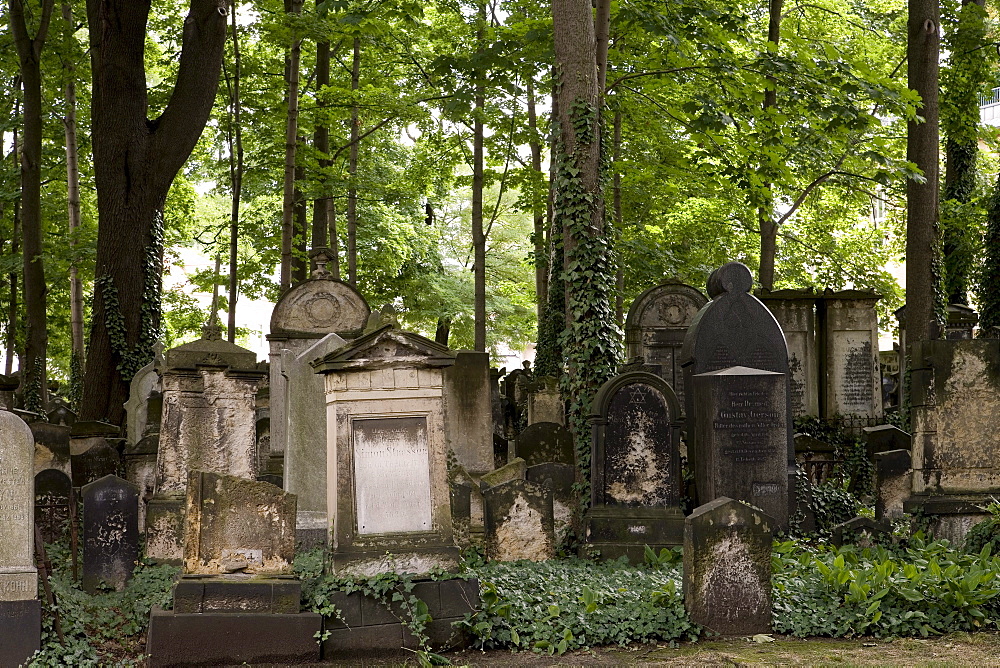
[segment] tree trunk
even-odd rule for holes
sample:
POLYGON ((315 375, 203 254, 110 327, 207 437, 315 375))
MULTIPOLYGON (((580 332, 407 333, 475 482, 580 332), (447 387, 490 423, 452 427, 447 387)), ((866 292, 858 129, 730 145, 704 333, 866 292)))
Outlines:
MULTIPOLYGON (((485 90, 483 80, 486 73, 478 69, 474 74, 476 79, 473 117, 473 160, 471 225, 474 261, 474 349, 478 351, 486 351, 486 287, 485 283, 486 241, 483 225, 484 153, 484 130, 483 117, 485 113, 485 90)), ((480 2, 478 11, 476 36, 479 55, 483 53, 484 30, 486 19, 486 6, 484 2, 480 2)))
POLYGON ((920 95, 923 105, 920 113, 925 122, 910 121, 908 126, 907 159, 923 171, 924 181, 908 180, 907 185, 906 296, 906 334, 908 343, 930 340, 938 335, 935 290, 940 263, 937 235, 938 194, 938 66, 940 31, 940 12, 938 0, 909 0, 907 60, 908 64, 908 86, 920 95))
POLYGON ((26 335, 24 361, 22 369, 21 389, 27 410, 44 411, 47 400, 46 365, 47 340, 46 315, 47 298, 42 249, 41 190, 42 134, 43 130, 42 112, 41 55, 53 11, 54 0, 42 0, 39 16, 39 26, 34 37, 29 34, 25 13, 24 0, 8 0, 10 25, 17 52, 23 88, 23 143, 21 155, 20 189, 26 335))
MULTIPOLYGON (((546 234, 546 222, 545 209, 540 192, 532 192, 534 257, 538 330, 541 331, 548 297, 547 291, 548 285, 548 248, 546 234)), ((537 137, 538 129, 533 76, 527 79, 527 110, 529 129, 529 145, 534 183, 542 183, 542 146, 537 137)))
MULTIPOLYGON (((355 103, 351 110, 351 117, 349 159, 349 184, 346 210, 348 243, 347 253, 349 284, 357 285, 357 191, 355 182, 357 171, 359 135, 360 131, 359 110, 355 103)), ((353 53, 351 75, 351 91, 357 91, 359 87, 360 65, 360 38, 356 36, 353 41, 353 53)))
POLYGON ((231 116, 232 130, 230 134, 230 170, 232 190, 230 235, 227 340, 231 343, 235 343, 236 325, 236 307, 238 296, 238 251, 240 207, 244 169, 244 156, 242 140, 241 111, 241 57, 239 45, 237 14, 237 7, 234 2, 231 8, 231 27, 233 51, 233 70, 231 96, 231 116))
MULTIPOLYGON (((64 0, 62 4, 62 15, 66 25, 65 41, 67 54, 65 62, 65 97, 66 115, 64 119, 66 150, 69 245, 72 258, 69 270, 70 283, 71 347, 73 358, 72 368, 82 370, 85 360, 83 300, 83 289, 76 263, 75 252, 77 244, 77 231, 80 225, 80 205, 76 109, 75 68, 69 47, 72 43, 74 30, 72 4, 64 0)), ((76 382, 82 383, 82 378, 74 378, 76 382)))
MULTIPOLYGON (((18 315, 18 296, 19 278, 17 272, 12 270, 8 277, 10 285, 10 300, 8 310, 8 326, 5 356, 5 375, 11 375, 13 371, 13 359, 18 354, 17 343, 18 315)), ((11 253, 15 255, 19 252, 20 226, 20 198, 14 200, 12 227, 11 253)), ((19 153, 20 141, 17 120, 20 114, 20 99, 14 101, 13 118, 15 122, 12 134, 12 143, 11 158, 15 165, 19 164, 19 153)), ((17 78, 14 88, 19 92, 21 79, 17 78)), ((19 358, 18 369, 22 368, 22 359, 19 358)))
MULTIPOLYGON (((299 92, 301 40, 295 35, 289 53, 287 72, 287 108, 285 142, 285 157, 284 170, 281 251, 280 286, 282 292, 288 289, 292 283, 293 241, 295 220, 295 172, 298 123, 298 96, 299 92)), ((285 7, 288 13, 301 14, 303 0, 286 0, 285 7)))
MULTIPOLYGON (((772 290, 774 285, 778 225, 774 221, 774 199, 771 191, 772 183, 764 182, 761 189, 764 199, 758 209, 758 221, 761 238, 760 263, 758 276, 761 286, 766 290, 772 290)), ((780 36, 781 15, 783 0, 769 0, 768 43, 773 52, 777 53, 780 36)), ((776 80, 773 76, 768 76, 769 85, 764 92, 763 110, 764 114, 763 122, 769 124, 768 112, 777 105, 776 80)))
MULTIPOLYGON (((621 171, 620 167, 622 134, 621 136, 622 114, 620 110, 615 111, 613 123, 613 179, 612 183, 613 193, 613 217, 616 233, 620 236, 622 229, 621 171)), ((615 304, 616 320, 620 327, 624 327, 624 269, 620 259, 616 271, 616 283, 615 304)))
MULTIPOLYGON (((329 205, 330 197, 327 191, 327 176, 326 172, 329 167, 329 130, 325 118, 320 118, 314 127, 313 144, 318 157, 319 172, 318 177, 322 195, 313 201, 311 244, 313 248, 326 247, 329 224, 329 205)), ((323 89, 330 84, 330 45, 328 41, 317 42, 317 49, 315 73, 318 95, 322 94, 323 89)), ((335 272, 339 263, 337 257, 333 254, 331 271, 335 272)))
POLYGON ((159 336, 163 239, 162 212, 170 185, 197 142, 214 104, 226 37, 228 10, 216 0, 192 0, 184 26, 178 74, 168 105, 159 118, 149 120, 144 55, 150 0, 87 0, 93 83, 91 130, 99 219, 95 272, 95 288, 88 355, 80 420, 104 419, 120 425, 131 376, 152 358, 152 345, 159 336))
MULTIPOLYGON (((308 278, 309 266, 307 242, 311 234, 307 234, 308 230, 307 202, 299 186, 297 185, 293 190, 295 206, 295 221, 293 241, 292 275, 293 283, 300 283, 308 278)), ((306 178, 304 165, 300 164, 295 167, 295 183, 300 185, 306 178)), ((298 136, 298 144, 305 144, 305 136, 298 136)))

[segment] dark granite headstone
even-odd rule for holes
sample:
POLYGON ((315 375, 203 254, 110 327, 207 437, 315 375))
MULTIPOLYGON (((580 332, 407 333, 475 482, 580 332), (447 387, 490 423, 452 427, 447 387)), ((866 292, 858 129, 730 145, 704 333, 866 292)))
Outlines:
POLYGON ((28 664, 28 659, 40 649, 41 609, 38 599, 26 600, 0 601, 0 652, 0 666, 12 668, 28 664))
POLYGON ((641 561, 645 544, 656 549, 680 544, 683 524, 679 504, 681 493, 679 458, 679 407, 673 391, 661 377, 645 372, 630 372, 608 380, 597 393, 590 418, 592 440, 591 471, 591 507, 587 515, 586 540, 592 547, 601 551, 602 557, 613 558, 623 555, 641 561))
POLYGON ((120 592, 131 577, 139 557, 139 525, 138 514, 139 492, 138 487, 115 475, 107 475, 83 487, 83 577, 82 582, 84 590, 93 593, 103 584, 120 592))
POLYGON ((487 489, 483 494, 486 537, 486 555, 490 560, 505 561, 527 560, 542 561, 555 557, 553 506, 553 496, 551 488, 524 480, 512 480, 487 489))
POLYGON ((681 367, 681 349, 686 332, 701 308, 705 306, 707 299, 700 291, 691 286, 679 283, 664 283, 644 291, 631 305, 625 323, 625 339, 628 359, 642 358, 645 365, 656 368, 656 372, 673 388, 683 407, 684 401, 684 379, 681 367))
POLYGON ((911 454, 909 450, 898 449, 875 453, 876 482, 875 489, 875 518, 879 521, 891 520, 902 517, 904 513, 903 503, 909 498, 912 490, 911 454))
POLYGON ((683 567, 683 585, 685 605, 692 622, 721 635, 751 635, 770 632, 772 616, 771 556, 773 521, 768 515, 739 501, 722 497, 696 508, 685 520, 683 567))
POLYGON ((35 441, 35 472, 49 468, 60 469, 68 473, 70 469, 70 427, 42 422, 36 422, 29 425, 35 441))
MULTIPOLYGON (((749 293, 754 281, 749 269, 741 263, 731 262, 714 271, 708 281, 708 291, 711 301, 698 313, 685 338, 681 356, 686 387, 690 388, 686 396, 688 422, 686 433, 689 462, 697 469, 700 465, 696 459, 701 451, 697 440, 706 430, 698 427, 693 416, 696 402, 690 389, 693 376, 739 366, 782 374, 787 416, 791 411, 789 379, 788 351, 784 335, 776 319, 763 303, 749 293)), ((794 502, 795 453, 792 438, 792 422, 787 420, 784 440, 788 499, 788 506, 794 502)), ((698 496, 702 503, 711 497, 698 496)), ((780 517, 788 517, 787 509, 780 517)))
POLYGON ((80 454, 72 456, 71 460, 73 487, 81 487, 109 475, 118 475, 120 463, 118 451, 104 438, 98 437, 92 437, 93 443, 88 449, 80 454))
POLYGON ((789 498, 786 452, 786 443, 790 420, 787 401, 787 379, 783 374, 738 366, 694 376, 689 391, 696 404, 692 416, 695 426, 695 475, 699 498, 705 501, 727 496, 759 507, 773 517, 778 528, 788 528, 789 498))
POLYGON ((65 534, 67 522, 69 521, 72 486, 70 478, 63 471, 56 469, 46 469, 35 475, 35 521, 46 543, 56 542, 65 534))
POLYGON ((552 422, 540 422, 530 425, 517 437, 517 456, 523 458, 528 466, 549 462, 573 464, 574 460, 574 448, 572 436, 568 429, 560 424, 552 422))

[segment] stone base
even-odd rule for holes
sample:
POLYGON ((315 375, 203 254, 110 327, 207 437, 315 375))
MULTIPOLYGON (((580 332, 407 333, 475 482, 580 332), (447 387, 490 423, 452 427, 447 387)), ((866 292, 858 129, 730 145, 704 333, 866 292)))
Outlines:
POLYGON ((580 551, 590 553, 600 551, 600 560, 611 560, 625 555, 631 563, 643 563, 647 545, 657 553, 662 549, 682 545, 684 533, 684 514, 677 508, 665 508, 594 507, 587 512, 585 520, 585 542, 580 551))
POLYGON ((186 497, 154 497, 149 501, 146 511, 146 557, 160 563, 181 565, 183 558, 184 527, 183 526, 186 502, 186 497))
POLYGON ((314 613, 278 614, 235 612, 211 613, 179 613, 155 608, 151 611, 146 650, 149 668, 159 668, 187 666, 214 666, 267 663, 274 663, 284 665, 317 662, 320 658, 320 646, 315 638, 322 628, 322 617, 314 613))
POLYGON ((368 577, 387 572, 409 573, 417 575, 424 575, 436 568, 452 571, 457 567, 460 557, 458 547, 440 545, 401 550, 397 553, 387 554, 385 550, 378 551, 348 550, 333 552, 333 568, 336 573, 364 577, 368 577))
POLYGON ((924 496, 913 495, 903 503, 903 510, 908 513, 922 512, 929 521, 929 534, 936 539, 947 539, 955 546, 963 546, 966 534, 973 526, 991 517, 984 509, 999 492, 990 492, 979 494, 947 495, 924 496))
POLYGON ((293 576, 277 577, 215 576, 183 575, 173 588, 174 613, 237 613, 246 612, 276 614, 296 614, 300 611, 301 582, 293 576))
MULTIPOLYGON (((371 658, 380 654, 394 654, 405 648, 418 649, 418 641, 400 620, 406 617, 395 602, 391 610, 379 601, 356 592, 352 593, 334 592, 330 600, 339 610, 339 617, 324 618, 324 628, 329 634, 323 645, 323 660, 371 658)), ((432 648, 436 651, 461 648, 469 645, 471 636, 452 625, 479 609, 480 603, 478 579, 418 582, 411 593, 426 603, 432 620, 425 629, 432 648)))
POLYGON ((14 668, 26 664, 30 656, 40 648, 41 614, 41 604, 38 599, 0 602, 0 668, 14 668))

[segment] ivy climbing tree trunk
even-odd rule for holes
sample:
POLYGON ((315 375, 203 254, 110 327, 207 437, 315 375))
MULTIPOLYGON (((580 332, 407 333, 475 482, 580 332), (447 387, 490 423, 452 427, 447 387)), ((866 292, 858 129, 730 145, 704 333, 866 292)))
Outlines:
MULTIPOLYGON (((75 72, 75 29, 72 7, 72 3, 65 1, 61 4, 64 24, 64 92, 66 113, 63 120, 65 129, 69 244, 72 256, 69 272, 70 287, 71 339, 71 386, 74 394, 82 387, 82 377, 85 360, 83 289, 76 261, 77 235, 81 220, 78 159, 75 72)), ((77 408, 79 397, 74 395, 72 404, 77 408)))
POLYGON ((8 7, 10 27, 17 53, 23 89, 23 123, 20 180, 20 195, 26 336, 21 381, 25 409, 33 411, 44 411, 47 399, 46 358, 48 339, 46 317, 47 295, 42 250, 41 185, 42 136, 43 129, 41 56, 50 23, 55 0, 42 0, 38 9, 38 26, 33 37, 30 32, 26 0, 9 0, 8 7))
POLYGON ((919 182, 911 178, 907 183, 906 296, 906 334, 908 343, 929 340, 937 336, 936 291, 940 266, 937 232, 938 210, 938 80, 939 67, 940 11, 938 0, 909 0, 907 60, 908 64, 908 86, 921 96, 923 122, 911 121, 908 126, 907 159, 923 171, 924 179, 919 182))
POLYGON ((232 194, 231 203, 228 303, 227 339, 231 343, 235 342, 236 324, 236 310, 238 295, 238 252, 240 208, 244 170, 244 155, 242 137, 242 106, 241 95, 242 63, 239 40, 239 30, 237 18, 237 7, 235 3, 231 6, 231 34, 233 54, 233 70, 231 78, 227 77, 227 84, 231 81, 229 93, 230 99, 229 162, 232 194))
POLYGON ((162 212, 170 185, 197 142, 214 104, 226 36, 228 8, 218 0, 191 0, 184 26, 177 78, 167 106, 159 118, 149 119, 144 56, 150 0, 87 0, 93 83, 91 130, 99 219, 91 329, 80 419, 104 419, 120 425, 131 376, 152 358, 152 346, 159 335, 163 241, 162 212))
POLYGON ((987 14, 984 8, 985 0, 964 0, 948 34, 949 66, 942 72, 941 129, 945 136, 946 162, 941 219, 943 261, 943 293, 949 303, 967 305, 970 276, 972 272, 976 245, 973 235, 973 224, 976 214, 968 205, 972 202, 976 189, 980 113, 979 100, 992 74, 990 60, 987 56, 987 14))
MULTIPOLYGON (((761 239, 760 261, 758 278, 762 287, 767 290, 772 290, 774 285, 775 267, 778 226, 774 218, 774 199, 771 191, 772 183, 763 183, 761 189, 763 199, 758 208, 758 223, 761 239)), ((783 0, 769 0, 768 47, 776 53, 779 45, 783 0)), ((768 85, 764 92, 763 110, 764 114, 763 123, 770 123, 770 112, 777 107, 776 79, 772 76, 767 76, 768 85)))

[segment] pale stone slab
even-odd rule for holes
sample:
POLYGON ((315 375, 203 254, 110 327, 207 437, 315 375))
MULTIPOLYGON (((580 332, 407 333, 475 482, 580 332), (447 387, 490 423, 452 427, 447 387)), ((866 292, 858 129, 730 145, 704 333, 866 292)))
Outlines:
POLYGON ((37 575, 34 558, 34 440, 30 429, 22 420, 11 412, 0 411, 0 601, 13 601, 37 598, 37 575))

